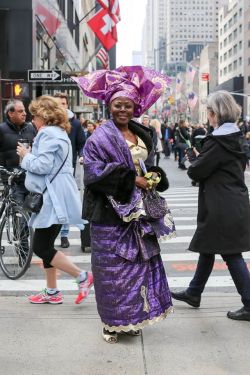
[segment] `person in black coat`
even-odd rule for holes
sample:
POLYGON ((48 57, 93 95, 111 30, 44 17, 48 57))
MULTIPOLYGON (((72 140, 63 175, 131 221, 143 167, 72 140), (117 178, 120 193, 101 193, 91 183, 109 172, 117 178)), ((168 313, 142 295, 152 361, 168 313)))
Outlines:
MULTIPOLYGON (((5 107, 5 111, 6 121, 0 124, 0 165, 3 166, 9 170, 13 170, 15 168, 20 168, 19 161, 19 157, 16 152, 17 144, 21 139, 26 139, 29 143, 31 147, 33 140, 36 135, 36 131, 32 124, 26 122, 26 113, 25 108, 21 100, 10 100, 5 107)), ((22 204, 28 192, 24 185, 25 174, 18 178, 13 184, 14 196, 16 200, 22 204)), ((1 176, 2 182, 7 184, 8 176, 2 173, 1 176)))
POLYGON ((187 289, 178 293, 172 292, 173 298, 183 301, 194 307, 199 307, 202 293, 213 268, 216 254, 220 254, 227 265, 238 292, 241 296, 243 307, 235 312, 229 311, 227 315, 230 319, 250 321, 250 274, 241 253, 250 250, 250 211, 248 191, 244 181, 244 173, 247 161, 247 146, 243 135, 235 123, 240 115, 241 110, 231 95, 224 91, 219 91, 210 95, 208 99, 208 117, 210 124, 216 129, 206 137, 201 151, 196 160, 188 169, 188 174, 191 179, 199 182, 199 194, 198 205, 197 228, 189 246, 189 250, 200 254, 195 274, 187 289))

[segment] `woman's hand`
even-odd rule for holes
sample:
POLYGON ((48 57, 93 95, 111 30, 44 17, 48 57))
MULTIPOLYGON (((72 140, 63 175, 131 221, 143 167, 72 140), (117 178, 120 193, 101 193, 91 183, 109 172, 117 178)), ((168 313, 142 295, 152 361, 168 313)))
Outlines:
POLYGON ((144 177, 142 177, 136 176, 135 182, 136 186, 137 186, 145 190, 147 190, 149 188, 148 184, 148 180, 144 177))
POLYGON ((28 153, 30 153, 31 149, 31 147, 28 148, 28 150, 25 146, 24 147, 22 143, 18 142, 17 149, 17 151, 16 149, 18 155, 22 158, 28 153))

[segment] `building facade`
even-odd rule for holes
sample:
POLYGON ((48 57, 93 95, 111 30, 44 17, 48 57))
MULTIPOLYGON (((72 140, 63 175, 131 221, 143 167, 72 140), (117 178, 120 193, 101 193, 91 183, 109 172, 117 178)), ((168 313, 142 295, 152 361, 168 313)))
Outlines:
POLYGON ((95 69, 95 59, 93 55, 95 51, 95 38, 88 28, 85 22, 79 22, 91 9, 89 1, 71 0, 0 0, 0 43, 1 48, 0 61, 2 98, 1 103, 1 113, 8 99, 16 97, 13 84, 17 81, 26 85, 25 90, 21 90, 20 98, 27 104, 31 98, 47 93, 52 94, 56 91, 67 91, 71 100, 71 107, 81 104, 79 91, 69 76, 87 69, 95 69), (28 78, 28 71, 49 71, 59 70, 62 74, 62 81, 43 81, 35 80, 31 82, 28 78))
POLYGON ((250 35, 249 16, 250 2, 247 0, 232 0, 228 5, 221 8, 219 16, 219 85, 217 89, 226 89, 234 94, 236 100, 243 108, 243 118, 249 113, 249 101, 247 97, 242 96, 249 88, 250 80, 249 76, 250 50, 250 35))

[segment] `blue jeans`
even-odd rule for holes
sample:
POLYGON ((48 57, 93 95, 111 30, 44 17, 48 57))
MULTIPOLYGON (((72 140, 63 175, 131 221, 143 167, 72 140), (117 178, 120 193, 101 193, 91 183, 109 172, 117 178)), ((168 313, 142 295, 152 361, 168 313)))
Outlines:
MULTIPOLYGON (((241 297, 242 302, 246 310, 250 311, 250 274, 241 253, 237 254, 228 255, 221 255, 223 259, 226 263, 237 290, 241 297)), ((215 254, 200 254, 195 274, 188 287, 187 292, 191 295, 196 296, 200 296, 204 289, 210 275, 212 271, 215 259, 215 254)))
POLYGON ((61 229, 60 232, 60 236, 63 237, 68 237, 69 233, 69 224, 63 224, 61 229))

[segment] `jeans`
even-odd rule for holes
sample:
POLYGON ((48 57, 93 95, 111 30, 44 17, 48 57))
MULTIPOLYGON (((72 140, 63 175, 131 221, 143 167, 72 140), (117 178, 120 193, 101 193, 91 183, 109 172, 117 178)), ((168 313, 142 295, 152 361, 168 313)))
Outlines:
POLYGON ((68 237, 69 233, 69 224, 63 224, 60 232, 60 236, 63 237, 68 237))
MULTIPOLYGON (((242 302, 246 310, 250 311, 250 274, 241 253, 237 254, 227 255, 221 255, 223 259, 226 263, 237 290, 241 297, 242 302)), ((200 296, 204 289, 210 275, 212 271, 215 259, 215 254, 200 254, 195 274, 188 287, 187 292, 191 295, 196 296, 200 296)))

